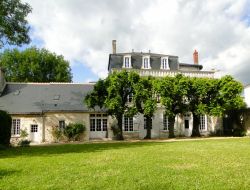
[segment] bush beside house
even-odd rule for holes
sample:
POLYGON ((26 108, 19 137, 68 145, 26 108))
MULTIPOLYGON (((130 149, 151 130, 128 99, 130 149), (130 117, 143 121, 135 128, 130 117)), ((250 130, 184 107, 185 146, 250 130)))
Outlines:
POLYGON ((7 112, 0 110, 0 144, 5 146, 9 146, 10 145, 11 131, 11 123, 12 121, 11 117, 7 112))

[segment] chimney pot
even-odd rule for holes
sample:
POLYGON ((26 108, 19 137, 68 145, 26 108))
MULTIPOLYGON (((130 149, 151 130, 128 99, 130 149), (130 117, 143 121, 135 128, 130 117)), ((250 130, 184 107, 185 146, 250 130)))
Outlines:
POLYGON ((193 54, 193 58, 194 64, 198 64, 199 63, 198 54, 197 50, 195 50, 193 54))
POLYGON ((116 54, 116 40, 112 40, 112 46, 113 54, 116 54))

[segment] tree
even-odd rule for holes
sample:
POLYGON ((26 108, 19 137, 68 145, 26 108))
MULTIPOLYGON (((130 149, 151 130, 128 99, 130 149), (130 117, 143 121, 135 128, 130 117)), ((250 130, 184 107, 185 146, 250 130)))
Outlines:
POLYGON ((174 128, 175 118, 177 114, 182 114, 186 112, 187 110, 187 103, 186 98, 188 94, 189 82, 188 77, 186 77, 180 74, 179 74, 174 77, 172 77, 168 76, 162 79, 158 79, 155 83, 155 87, 157 91, 161 98, 161 104, 164 106, 165 110, 165 114, 166 114, 168 118, 169 128, 169 138, 171 138, 175 137, 174 132, 174 128))
POLYGON ((134 88, 134 92, 133 96, 136 108, 139 113, 144 114, 144 116, 146 119, 146 125, 147 133, 145 137, 145 139, 151 139, 152 119, 152 118, 157 107, 157 104, 156 95, 153 83, 154 79, 150 77, 146 77, 148 78, 140 78, 140 80, 135 84, 134 88))
POLYGON ((192 112, 193 116, 193 125, 192 134, 191 136, 195 137, 200 136, 200 132, 199 128, 200 122, 200 116, 205 114, 209 112, 209 105, 213 95, 215 95, 216 91, 214 88, 214 81, 213 79, 201 78, 189 78, 190 82, 189 84, 188 99, 188 111, 192 112))
POLYGON ((200 116, 205 114, 209 115, 218 116, 223 116, 227 111, 244 107, 244 102, 242 96, 241 98, 241 93, 243 89, 242 84, 235 80, 230 76, 226 76, 220 79, 196 78, 190 78, 190 84, 188 96, 188 110, 193 113, 193 126, 192 135, 193 137, 200 136, 199 128, 200 122, 200 116))
POLYGON ((5 44, 16 45, 20 45, 24 43, 29 43, 30 39, 28 35, 29 29, 28 22, 27 24, 26 16, 30 13, 32 9, 31 8, 27 3, 23 3, 22 4, 20 0, 1 0, 0 3, 0 48, 4 46, 5 44))
POLYGON ((11 134, 11 117, 7 112, 0 110, 0 144, 2 145, 9 146, 10 142, 11 134))
POLYGON ((131 116, 135 114, 136 110, 133 104, 128 104, 128 96, 134 93, 134 86, 139 80, 139 75, 133 72, 121 71, 123 72, 115 72, 111 74, 104 80, 100 80, 96 83, 92 92, 86 96, 85 101, 89 108, 94 108, 97 106, 101 108, 105 108, 109 114, 115 117, 118 123, 119 132, 117 135, 118 140, 123 140, 122 121, 123 115, 131 116))
POLYGON ((64 60, 64 57, 60 55, 59 56, 54 53, 52 53, 45 49, 39 49, 35 47, 32 47, 20 52, 18 49, 9 50, 5 50, 0 56, 0 67, 3 67, 5 71, 6 80, 10 82, 71 82, 72 78, 70 66, 68 61, 64 60))

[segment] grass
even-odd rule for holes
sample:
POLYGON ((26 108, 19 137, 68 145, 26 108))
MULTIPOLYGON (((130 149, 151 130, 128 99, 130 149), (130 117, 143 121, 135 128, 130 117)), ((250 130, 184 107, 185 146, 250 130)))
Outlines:
POLYGON ((20 148, 13 148, 0 151, 0 189, 76 189, 142 189, 245 189, 249 189, 250 183, 250 138, 238 138, 236 139, 190 141, 164 142, 129 142, 107 143, 77 144, 42 146, 37 146, 20 148))

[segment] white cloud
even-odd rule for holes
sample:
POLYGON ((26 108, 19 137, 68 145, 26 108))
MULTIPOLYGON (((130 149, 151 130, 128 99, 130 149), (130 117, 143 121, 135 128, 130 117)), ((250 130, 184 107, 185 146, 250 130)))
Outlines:
POLYGON ((91 68, 93 72, 103 78, 107 73, 108 54, 111 52, 111 40, 116 38, 118 51, 145 51, 151 50, 152 52, 179 55, 180 61, 192 63, 192 53, 195 48, 200 52, 200 63, 203 64, 205 69, 216 68, 227 74, 231 74, 235 76, 246 83, 250 83, 250 77, 246 71, 250 62, 250 54, 248 53, 250 48, 250 37, 249 18, 250 4, 249 0, 221 0, 217 1, 181 0, 176 1, 168 0, 69 0, 27 0, 33 8, 33 12, 29 17, 29 21, 34 29, 33 38, 38 38, 44 40, 44 46, 50 50, 62 54, 73 63, 75 61, 81 62, 91 68))

